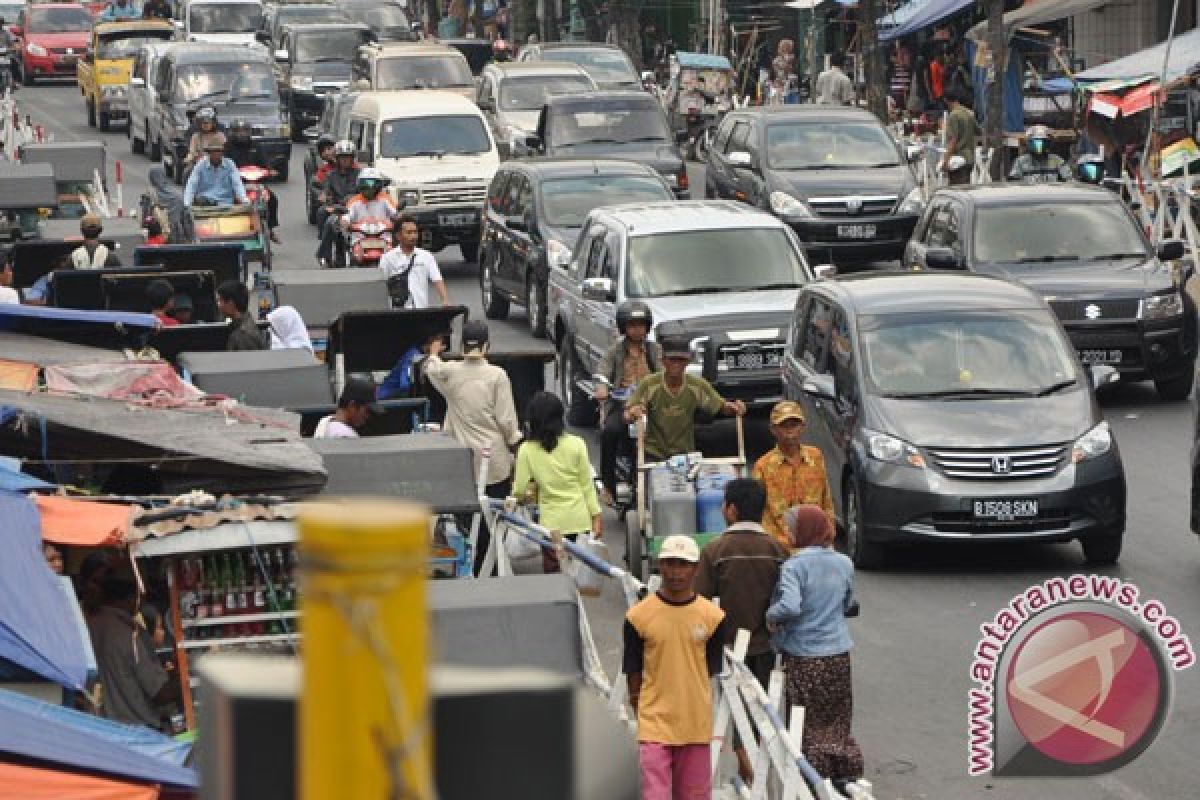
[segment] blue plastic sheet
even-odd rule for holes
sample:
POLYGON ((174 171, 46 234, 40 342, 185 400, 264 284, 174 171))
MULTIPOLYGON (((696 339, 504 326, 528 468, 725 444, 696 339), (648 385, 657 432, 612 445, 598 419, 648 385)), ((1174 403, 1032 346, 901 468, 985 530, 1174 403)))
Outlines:
POLYGON ((121 724, 60 706, 53 705, 6 690, 0 690, 0 753, 40 760, 72 769, 103 773, 120 777, 183 788, 199 788, 198 776, 194 769, 184 766, 192 745, 178 742, 146 727, 121 724))
POLYGON ((127 312, 92 311, 44 306, 34 306, 18 304, 0 304, 0 329, 9 330, 24 330, 35 327, 38 320, 56 323, 69 322, 111 324, 121 324, 128 328, 156 329, 158 323, 157 318, 150 314, 127 312))
POLYGON ((972 5, 973 0, 913 0, 890 14, 885 15, 877 20, 880 41, 888 41, 924 29, 972 5))
POLYGON ((681 67, 700 69, 707 69, 730 70, 732 66, 728 58, 718 55, 677 51, 675 55, 681 67))
MULTIPOLYGON (((18 492, 37 490, 53 489, 54 485, 20 471, 20 463, 14 459, 6 458, 0 458, 0 490, 18 492)), ((5 415, 3 407, 0 407, 0 422, 4 420, 5 415)))
POLYGON ((0 517, 6 522, 0 529, 0 546, 4 550, 0 560, 0 656, 66 688, 82 690, 87 680, 91 658, 85 647, 78 628, 76 611, 46 563, 42 550, 39 514, 32 500, 20 493, 0 490, 0 517))

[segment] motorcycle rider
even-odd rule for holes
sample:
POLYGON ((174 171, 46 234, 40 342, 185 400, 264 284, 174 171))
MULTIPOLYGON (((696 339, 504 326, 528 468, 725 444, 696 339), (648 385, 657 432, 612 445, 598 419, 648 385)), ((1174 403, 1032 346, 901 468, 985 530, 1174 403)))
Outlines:
POLYGON ((502 38, 497 38, 493 43, 492 47, 493 53, 493 60, 496 62, 507 62, 512 60, 512 52, 511 48, 506 40, 502 38))
POLYGON ((312 181, 320 188, 328 174, 337 166, 335 155, 335 147, 337 143, 332 135, 325 133, 320 136, 316 143, 316 151, 318 158, 318 166, 312 176, 312 181))
POLYGON ((383 190, 388 182, 387 178, 379 171, 371 167, 366 167, 360 170, 356 185, 359 192, 349 199, 346 205, 347 212, 341 219, 340 225, 344 234, 348 234, 353 224, 369 220, 378 220, 387 222, 389 226, 394 224, 399 212, 392 198, 383 190))
MULTIPOLYGON (((265 157, 255 149, 252 137, 252 126, 244 120, 238 118, 230 127, 229 134, 226 143, 226 155, 237 167, 254 166, 270 170, 270 166, 265 157)), ((267 189, 264 184, 259 185, 266 198, 267 224, 271 241, 277 244, 281 243, 277 230, 279 223, 277 194, 267 189)))
POLYGON ((349 140, 341 140, 336 143, 334 150, 335 167, 327 173, 322 184, 320 201, 322 205, 317 212, 318 227, 321 232, 319 245, 316 255, 318 262, 323 266, 327 266, 332 258, 333 245, 338 233, 337 221, 332 212, 335 207, 347 203, 349 198, 356 192, 358 179, 361 168, 354 160, 355 152, 354 144, 349 140))
POLYGON ((1027 152, 1019 157, 1014 163, 1009 175, 1009 180, 1038 183, 1069 182, 1072 177, 1072 170, 1063 158, 1049 151, 1050 135, 1048 128, 1043 125, 1034 125, 1026 133, 1027 152))
POLYGON ((223 146, 226 142, 226 135, 219 129, 216 109, 210 106, 205 106, 196 111, 193 120, 195 129, 189 140, 188 150, 184 163, 185 171, 190 169, 204 156, 208 145, 219 142, 223 146))
POLYGON ((601 459, 600 472, 605 504, 612 505, 616 495, 616 462, 618 457, 628 446, 629 438, 623 417, 624 403, 611 396, 611 389, 633 389, 648 375, 658 371, 662 366, 661 350, 657 343, 646 339, 653 325, 653 314, 645 303, 636 300, 622 302, 616 310, 616 322, 620 337, 604 355, 595 379, 595 398, 604 410, 601 437, 601 459))

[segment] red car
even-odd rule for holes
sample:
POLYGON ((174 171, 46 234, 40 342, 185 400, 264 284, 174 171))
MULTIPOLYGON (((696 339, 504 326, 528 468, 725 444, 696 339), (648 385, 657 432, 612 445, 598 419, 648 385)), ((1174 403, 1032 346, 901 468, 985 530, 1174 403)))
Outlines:
POLYGON ((86 7, 78 3, 49 3, 31 5, 22 11, 11 31, 17 38, 17 51, 13 55, 15 69, 24 84, 31 85, 39 78, 75 78, 77 60, 84 55, 88 46, 93 23, 93 16, 86 7))

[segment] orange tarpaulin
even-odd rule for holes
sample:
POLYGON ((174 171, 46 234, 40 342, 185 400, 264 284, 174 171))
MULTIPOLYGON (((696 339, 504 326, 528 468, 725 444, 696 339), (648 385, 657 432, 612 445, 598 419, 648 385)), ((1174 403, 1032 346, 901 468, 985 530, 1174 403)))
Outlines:
POLYGON ((130 782, 92 775, 73 773, 16 764, 0 762, 0 800, 115 800, 158 800, 160 793, 156 785, 130 782))
POLYGON ((42 537, 44 541, 67 545, 79 545, 96 547, 118 545, 124 543, 132 521, 132 507, 128 505, 87 501, 52 495, 39 495, 34 498, 41 516, 42 537))
POLYGON ((35 364, 6 360, 0 360, 0 388, 21 391, 29 391, 36 387, 39 367, 35 364))

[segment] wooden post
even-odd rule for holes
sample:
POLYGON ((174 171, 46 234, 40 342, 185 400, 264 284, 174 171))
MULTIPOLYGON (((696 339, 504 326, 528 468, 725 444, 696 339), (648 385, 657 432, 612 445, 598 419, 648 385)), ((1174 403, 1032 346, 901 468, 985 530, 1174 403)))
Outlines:
POLYGON ((172 628, 175 632, 175 653, 179 679, 181 683, 181 700, 187 730, 195 730, 195 715, 190 680, 190 670, 187 651, 183 644, 185 640, 185 630, 183 626, 179 600, 178 559, 171 559, 167 571, 168 591, 172 628))

